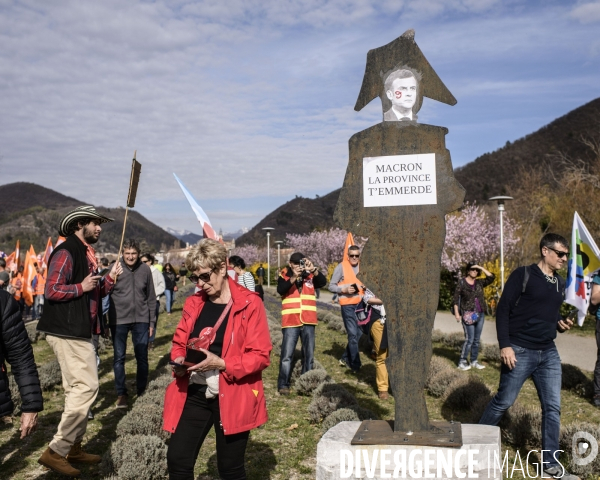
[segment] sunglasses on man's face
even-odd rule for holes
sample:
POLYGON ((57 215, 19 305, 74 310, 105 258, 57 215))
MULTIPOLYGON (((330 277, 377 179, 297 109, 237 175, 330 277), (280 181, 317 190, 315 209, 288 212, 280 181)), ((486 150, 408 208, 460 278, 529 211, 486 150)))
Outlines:
POLYGON ((202 273, 200 274, 194 274, 190 275, 189 279, 194 283, 196 283, 200 280, 205 283, 206 283, 210 280, 212 273, 216 271, 214 270, 210 270, 212 271, 202 273))
POLYGON ((555 249, 551 247, 546 247, 550 250, 554 251, 558 257, 560 259, 567 258, 569 252, 566 252, 555 249))
POLYGON ((358 258, 361 256, 358 254, 349 254, 349 258, 358 258))

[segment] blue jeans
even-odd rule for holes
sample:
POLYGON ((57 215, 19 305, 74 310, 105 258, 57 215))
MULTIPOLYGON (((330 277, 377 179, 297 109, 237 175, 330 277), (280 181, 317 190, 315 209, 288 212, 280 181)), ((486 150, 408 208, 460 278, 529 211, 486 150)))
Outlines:
POLYGON ((125 369, 124 365, 125 361, 127 340, 128 334, 131 330, 132 335, 132 339, 137 366, 136 382, 137 390, 137 395, 141 395, 145 391, 147 383, 149 370, 148 359, 149 324, 145 323, 133 323, 122 325, 111 325, 110 327, 113 343, 114 357, 113 366, 114 370, 116 391, 118 396, 127 395, 127 390, 125 382, 125 369))
POLYGON ((291 327, 282 329, 283 336, 281 348, 280 363, 278 381, 278 390, 284 388, 289 388, 290 384, 291 370, 293 357, 296 345, 299 337, 301 338, 302 346, 302 374, 313 369, 315 341, 315 325, 304 325, 300 327, 291 327))
POLYGON ((547 350, 534 350, 512 345, 517 361, 515 367, 511 370, 502 363, 499 390, 487 406, 479 423, 487 425, 498 425, 504 413, 515 401, 526 379, 531 376, 535 385, 542 408, 542 449, 550 452, 543 452, 543 467, 558 466, 558 462, 554 456, 558 459, 559 451, 561 384, 561 361, 555 346, 547 350))
POLYGON ((34 320, 40 318, 42 313, 44 296, 43 294, 41 295, 37 295, 34 297, 33 318, 34 320))
POLYGON ((465 335, 465 342, 463 345, 461 353, 460 360, 466 362, 466 361, 470 351, 470 359, 471 363, 477 360, 479 349, 481 332, 482 332, 484 321, 484 313, 479 313, 479 320, 475 323, 471 325, 467 325, 462 321, 461 321, 465 335))
POLYGON ((172 304, 174 303, 175 293, 174 291, 170 290, 165 290, 166 304, 166 311, 167 313, 171 313, 172 304))
POLYGON ((342 317, 348 338, 348 343, 342 359, 352 370, 357 371, 360 369, 361 365, 358 343, 363 331, 359 327, 355 312, 356 305, 341 305, 341 311, 342 317))

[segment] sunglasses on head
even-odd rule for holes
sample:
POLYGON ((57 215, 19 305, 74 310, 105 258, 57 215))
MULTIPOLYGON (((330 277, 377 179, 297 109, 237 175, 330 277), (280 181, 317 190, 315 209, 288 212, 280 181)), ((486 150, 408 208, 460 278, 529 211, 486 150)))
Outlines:
POLYGON ((194 283, 196 283, 200 280, 205 283, 209 281, 211 277, 212 273, 216 271, 214 268, 213 270, 199 274, 194 274, 190 275, 189 279, 194 283))
POLYGON ((360 256, 360 254, 349 254, 349 258, 359 258, 360 256))
POLYGON ((558 257, 558 258, 562 259, 563 258, 567 258, 569 252, 565 252, 563 251, 557 250, 551 247, 546 247, 549 249, 555 252, 558 257))

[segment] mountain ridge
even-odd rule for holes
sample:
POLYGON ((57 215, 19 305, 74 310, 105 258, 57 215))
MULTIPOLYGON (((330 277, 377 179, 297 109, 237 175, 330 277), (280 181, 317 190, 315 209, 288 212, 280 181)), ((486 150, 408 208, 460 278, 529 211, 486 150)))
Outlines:
POLYGON ((581 136, 594 136, 600 129, 600 97, 572 110, 535 131, 512 142, 507 142, 504 146, 492 152, 481 155, 471 162, 455 169, 455 177, 467 191, 465 200, 470 202, 477 201, 485 201, 492 196, 505 195, 518 180, 523 168, 536 170, 550 164, 559 171, 561 167, 554 158, 561 153, 573 159, 580 159, 587 163, 593 161, 593 154, 581 141, 581 136))
POLYGON ((324 196, 318 196, 312 199, 298 196, 275 209, 247 232, 236 240, 236 245, 254 244, 266 247, 266 233, 261 228, 268 227, 275 228, 271 233, 271 244, 277 240, 285 240, 286 234, 303 234, 315 230, 326 230, 336 226, 333 221, 333 214, 341 189, 337 189, 324 196))
MULTIPOLYGON (((523 168, 537 169, 549 166, 559 173, 562 166, 556 157, 561 153, 573 159, 580 159, 587 163, 593 161, 593 154, 580 140, 582 136, 598 135, 600 130, 600 97, 574 109, 533 132, 505 145, 493 152, 489 152, 462 166, 454 169, 455 178, 461 183, 466 190, 465 202, 486 202, 491 196, 506 195, 514 185, 518 183, 523 168)), ((262 246, 266 246, 266 236, 263 227, 275 227, 271 234, 271 244, 275 240, 284 240, 287 233, 302 234, 317 229, 322 230, 338 226, 333 221, 333 214, 341 188, 321 197, 309 199, 298 196, 273 210, 248 232, 237 240, 238 245, 252 243, 262 246)))
MULTIPOLYGON (((10 253, 14 250, 16 239, 20 241, 22 251, 32 245, 36 251, 44 250, 49 236, 55 241, 58 236, 58 226, 61 219, 67 212, 78 206, 90 204, 33 183, 24 182, 0 185, 0 250, 10 253)), ((156 251, 174 246, 177 239, 133 209, 128 214, 126 237, 139 240, 143 249, 156 251)), ((111 208, 96 206, 97 211, 116 220, 102 225, 102 233, 95 248, 100 252, 118 251, 125 213, 125 208, 111 208)))

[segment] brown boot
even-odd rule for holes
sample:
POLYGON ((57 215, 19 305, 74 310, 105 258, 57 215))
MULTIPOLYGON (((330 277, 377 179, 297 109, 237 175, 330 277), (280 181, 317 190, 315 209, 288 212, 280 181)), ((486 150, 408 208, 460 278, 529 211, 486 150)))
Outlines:
POLYGON ((72 477, 80 477, 81 472, 72 466, 65 457, 63 457, 48 447, 43 453, 41 457, 38 459, 38 463, 60 474, 72 477))
POLYGON ((87 453, 82 449, 81 442, 80 442, 73 445, 69 453, 66 458, 70 463, 76 463, 95 464, 101 462, 101 456, 87 453))
POLYGON ((118 396, 118 398, 115 406, 117 407, 115 408, 126 409, 128 408, 128 396, 126 395, 120 395, 122 396, 118 396))

